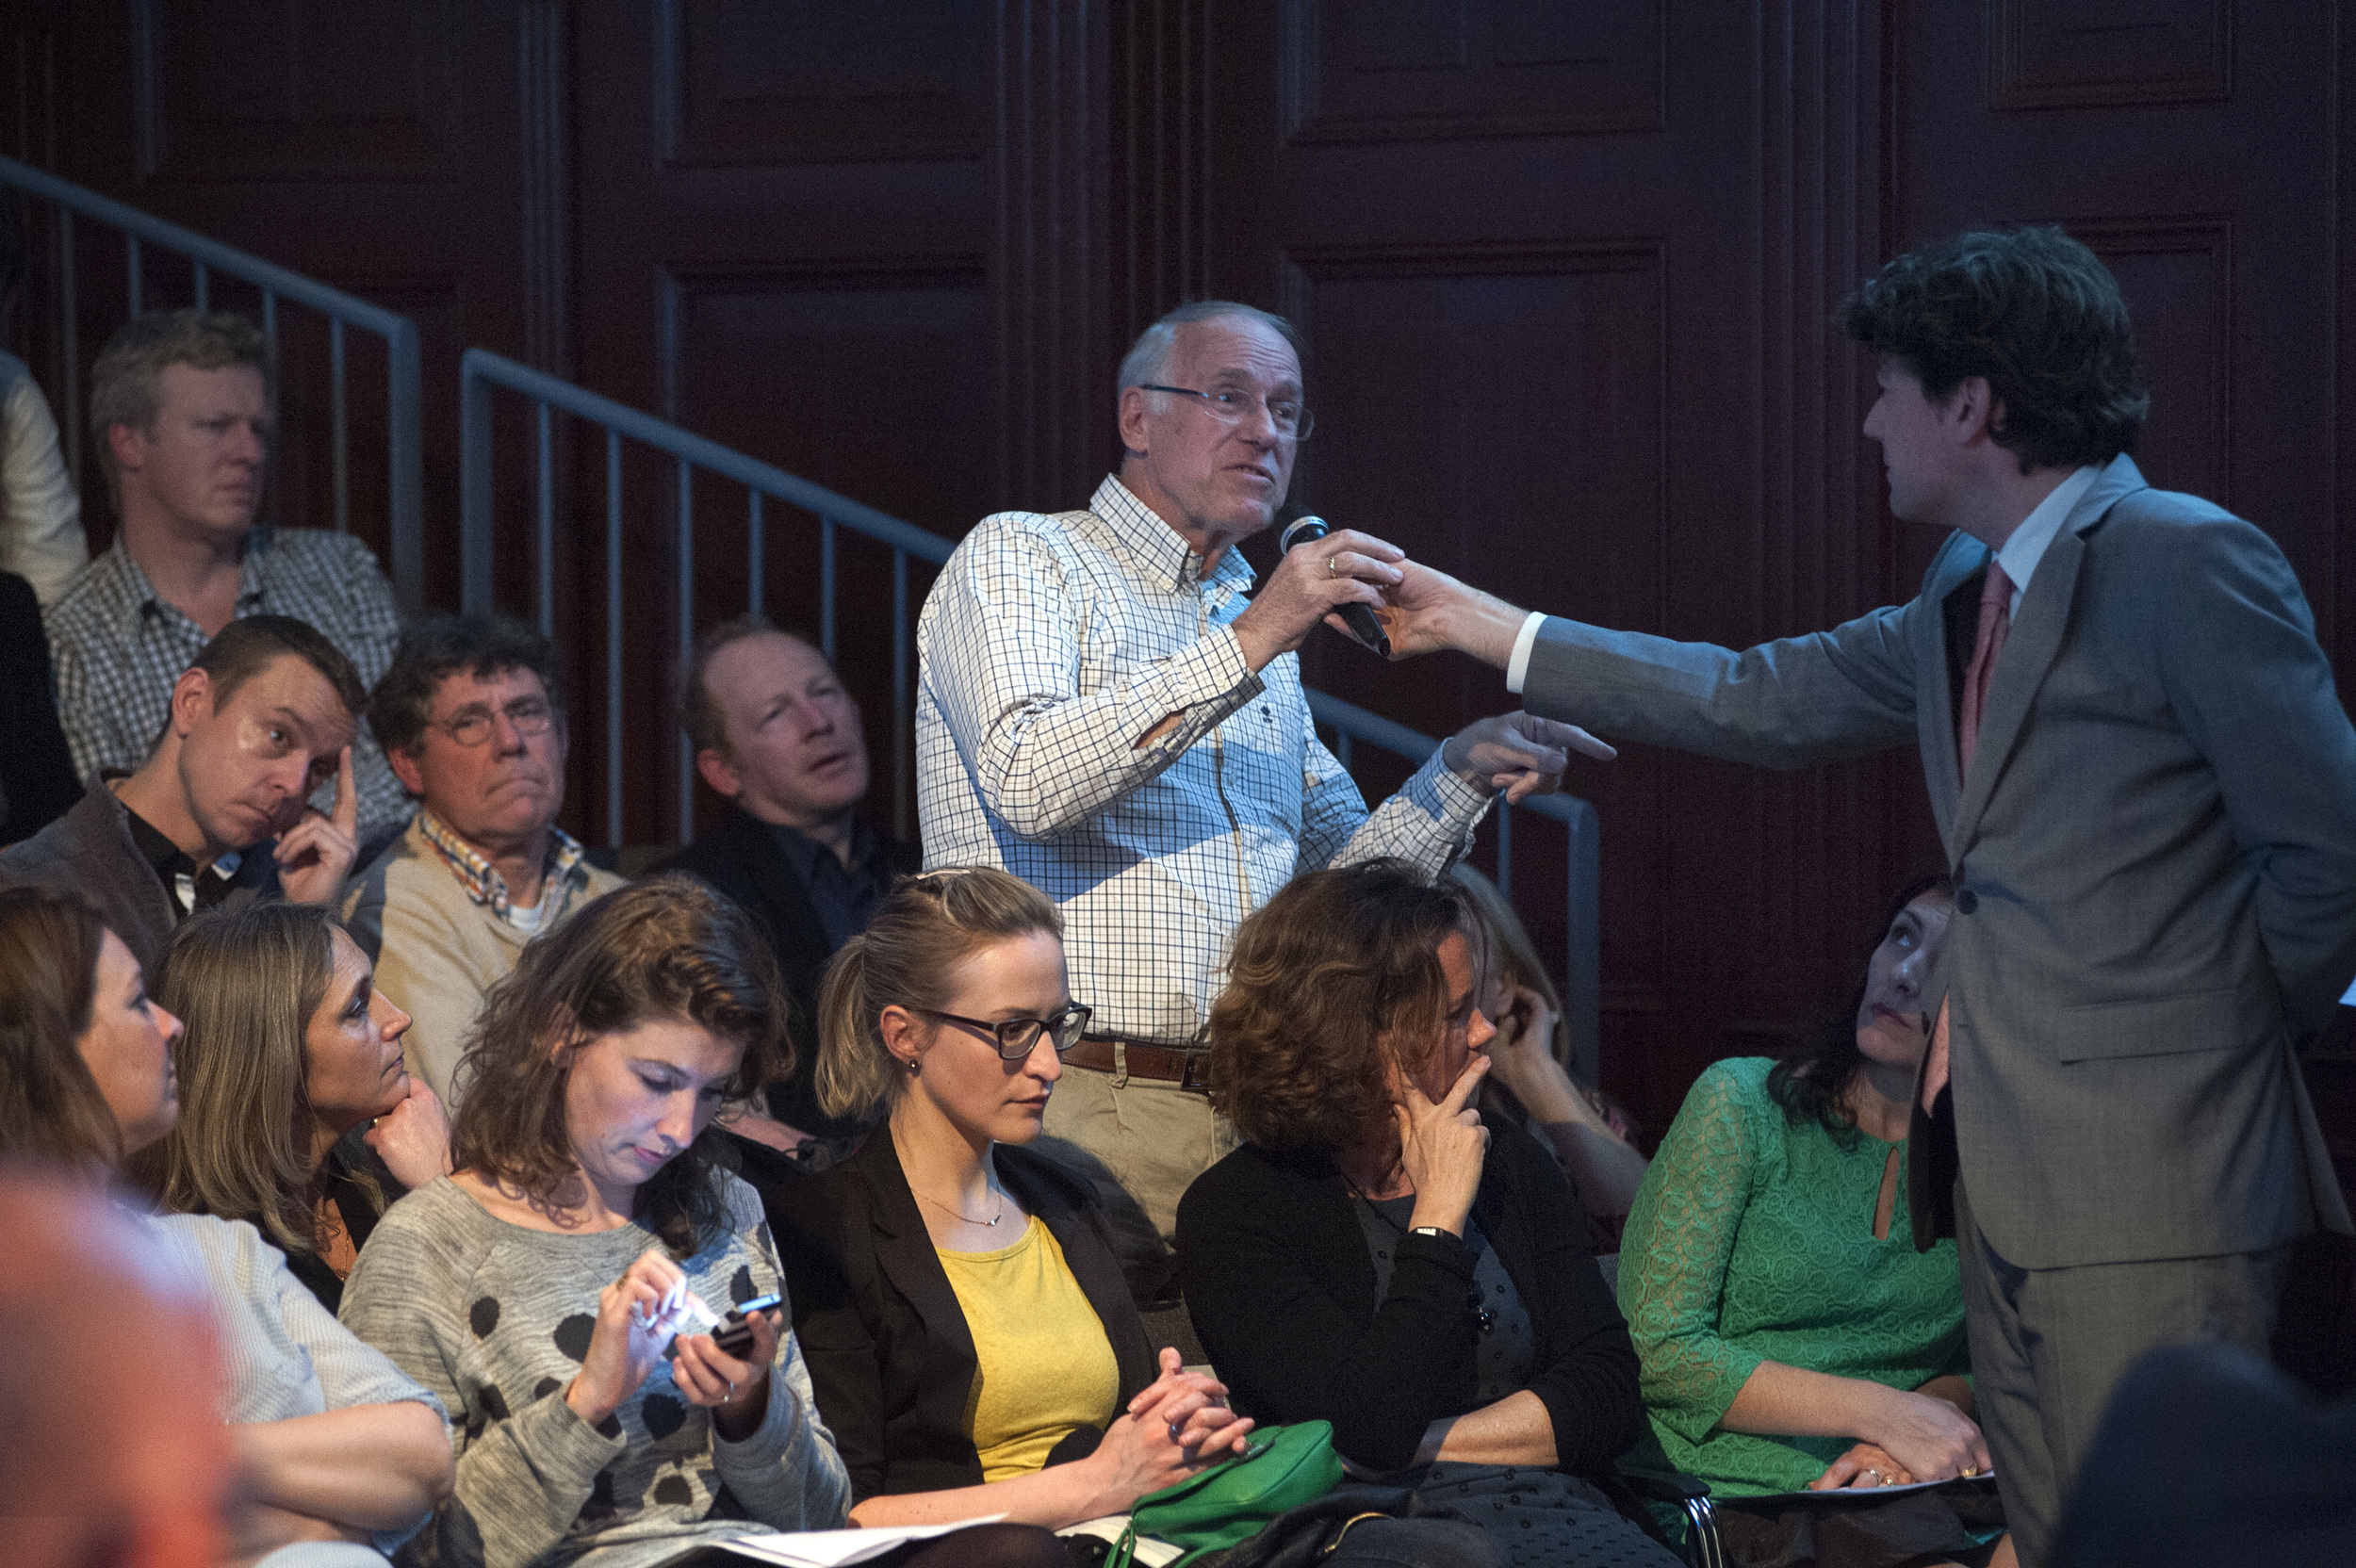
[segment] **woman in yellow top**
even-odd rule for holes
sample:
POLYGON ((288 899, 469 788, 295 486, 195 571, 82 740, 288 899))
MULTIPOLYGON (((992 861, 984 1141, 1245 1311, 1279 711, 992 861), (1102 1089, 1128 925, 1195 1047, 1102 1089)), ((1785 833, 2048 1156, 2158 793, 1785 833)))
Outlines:
POLYGON ((828 1115, 855 1116, 888 1103, 890 1116, 853 1157, 816 1178, 767 1193, 785 1264, 795 1331, 853 1485, 852 1522, 864 1526, 940 1522, 993 1514, 1054 1528, 1114 1513, 1240 1448, 1252 1425, 1226 1410, 1222 1385, 1182 1369, 1174 1348, 1153 1355, 1117 1262, 1107 1220, 1091 1186, 1024 1146, 1036 1139, 1066 1051, 1080 1038, 1089 1013, 1069 995, 1057 912, 1040 892, 1000 870, 939 871, 901 883, 831 963, 822 988, 817 1093, 828 1115))

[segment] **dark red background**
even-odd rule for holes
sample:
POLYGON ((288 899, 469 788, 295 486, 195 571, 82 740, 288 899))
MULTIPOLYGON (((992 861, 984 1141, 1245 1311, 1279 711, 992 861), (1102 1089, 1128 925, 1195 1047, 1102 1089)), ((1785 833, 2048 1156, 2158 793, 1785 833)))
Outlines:
MULTIPOLYGON (((544 366, 953 537, 990 509, 1077 505, 1114 459, 1109 380, 1127 337, 1180 299, 1226 294, 1288 312, 1305 330, 1319 433, 1301 457, 1298 499, 1524 602, 1614 625, 1735 645, 1823 626, 1909 594, 1937 540, 1888 517, 1873 449, 1858 436, 1869 369, 1828 322, 1844 293, 1894 250, 1972 224, 2059 220, 2110 259, 2134 306, 2154 395, 2146 472, 2250 515, 2290 553, 2337 663, 2356 655, 2356 456, 2339 400, 2356 382, 2350 209, 2356 39, 2332 8, 2188 0, 2012 0, 1869 5, 1537 0, 399 0, 357 9, 324 0, 19 1, 0 24, 0 145, 33 162, 412 315, 426 346, 429 598, 456 600, 456 358, 476 343, 544 366)), ((1884 891, 1936 857, 1913 756, 1780 776, 1635 748, 1572 777, 1603 819, 1604 1078, 1657 1133, 1703 1063, 1774 1036, 1854 982, 1884 891)), ((663 695, 676 629, 667 476, 634 459, 629 469, 628 838, 671 836, 674 741, 663 695)), ((569 819, 603 824, 601 442, 568 444, 558 614, 581 673, 569 819)), ((1453 656, 1390 670, 1328 641, 1307 654, 1310 680, 1436 734, 1508 703, 1495 676, 1453 656)), ((317 323, 290 322, 281 506, 288 521, 322 522, 329 492, 317 323)), ((843 665, 874 721, 891 710, 885 556, 845 540, 843 665)), ((743 495, 708 480, 697 490, 699 619, 742 607, 743 495)), ((354 527, 383 547, 380 358, 355 339, 354 527)), ((502 432, 502 602, 530 609, 521 415, 502 432)), ((808 523, 774 512, 765 596, 785 619, 816 619, 808 523)), ((1522 818, 1525 904, 1547 951, 1560 942, 1559 837, 1522 818)), ((121 259, 84 229, 83 356, 122 318, 121 259)), ((2345 1156, 2356 1150, 2356 1076, 2344 1054, 2315 1064, 2345 1156)), ((54 387, 58 356, 39 278, 14 338, 54 387)), ((185 278, 152 263, 150 302, 180 303, 185 278)), ((95 545, 110 535, 100 484, 83 474, 95 545)), ((1370 790, 1399 775, 1360 753, 1370 790)))

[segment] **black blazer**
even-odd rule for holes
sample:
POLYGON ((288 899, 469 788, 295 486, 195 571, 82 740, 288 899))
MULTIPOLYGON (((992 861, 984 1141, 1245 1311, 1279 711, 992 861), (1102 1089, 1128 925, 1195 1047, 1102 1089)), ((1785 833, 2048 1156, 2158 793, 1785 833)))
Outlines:
MULTIPOLYGON (((1323 1151, 1273 1152, 1247 1144, 1198 1178, 1179 1203, 1176 1236, 1188 1310, 1203 1347, 1244 1413, 1273 1424, 1322 1418, 1333 1423, 1335 1448, 1355 1462, 1385 1472, 1410 1465, 1429 1423, 1475 1409, 1477 1321, 1466 1301, 1473 1288, 1473 1256, 1456 1237, 1401 1237, 1388 1295, 1377 1307, 1375 1268, 1344 1179, 1323 1151)), ((1532 1318, 1538 1370, 1529 1387, 1547 1407, 1561 1467, 1617 1493, 1612 1462, 1646 1433, 1635 1353, 1617 1308, 1593 1259, 1583 1218, 1556 1164, 1526 1135, 1494 1138, 1472 1212, 1532 1318)))
MULTIPOLYGON (((819 1408, 849 1472, 855 1499, 983 1484, 983 1469, 963 1424, 977 1361, 967 1323, 908 1184, 888 1123, 872 1134, 854 1156, 819 1176, 788 1179, 764 1191, 786 1273, 794 1328, 813 1380, 819 1408)), ((1097 1313, 1117 1360, 1122 1404, 1153 1381, 1159 1371, 1128 1292, 1101 1208, 1089 1187, 1045 1157, 1021 1148, 999 1146, 994 1154, 1001 1183, 1053 1233, 1079 1286, 1097 1313)))
MULTIPOLYGON (((833 952, 805 884, 779 847, 771 829, 731 802, 719 826, 656 868, 661 872, 684 871, 700 877, 753 916, 774 949, 791 1003, 789 1023, 796 1061, 791 1075, 769 1087, 772 1113, 791 1125, 820 1135, 842 1136, 856 1131, 857 1122, 826 1118, 817 1107, 812 1083, 816 1053, 817 995, 821 975, 833 952)), ((921 854, 912 845, 888 839, 886 852, 893 874, 909 874, 921 869, 921 854)))

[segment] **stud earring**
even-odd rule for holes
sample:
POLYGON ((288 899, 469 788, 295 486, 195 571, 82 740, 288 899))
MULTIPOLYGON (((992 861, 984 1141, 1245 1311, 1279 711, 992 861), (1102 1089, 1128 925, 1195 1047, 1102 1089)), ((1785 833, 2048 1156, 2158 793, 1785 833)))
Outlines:
POLYGON ((912 1056, 906 1060, 907 1070, 912 1076, 918 1075, 920 1069, 919 1060, 912 1056))

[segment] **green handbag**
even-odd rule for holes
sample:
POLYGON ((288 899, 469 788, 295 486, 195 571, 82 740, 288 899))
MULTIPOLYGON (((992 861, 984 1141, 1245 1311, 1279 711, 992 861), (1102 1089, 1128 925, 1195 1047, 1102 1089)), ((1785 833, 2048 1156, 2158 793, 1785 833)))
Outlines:
POLYGON ((1142 1534, 1186 1549, 1170 1568, 1183 1568, 1206 1553, 1241 1544, 1285 1511, 1323 1496, 1343 1479, 1343 1467, 1333 1446, 1331 1423, 1320 1420, 1255 1430, 1246 1453, 1137 1500, 1127 1527, 1106 1560, 1106 1568, 1132 1568, 1136 1537, 1142 1534))

